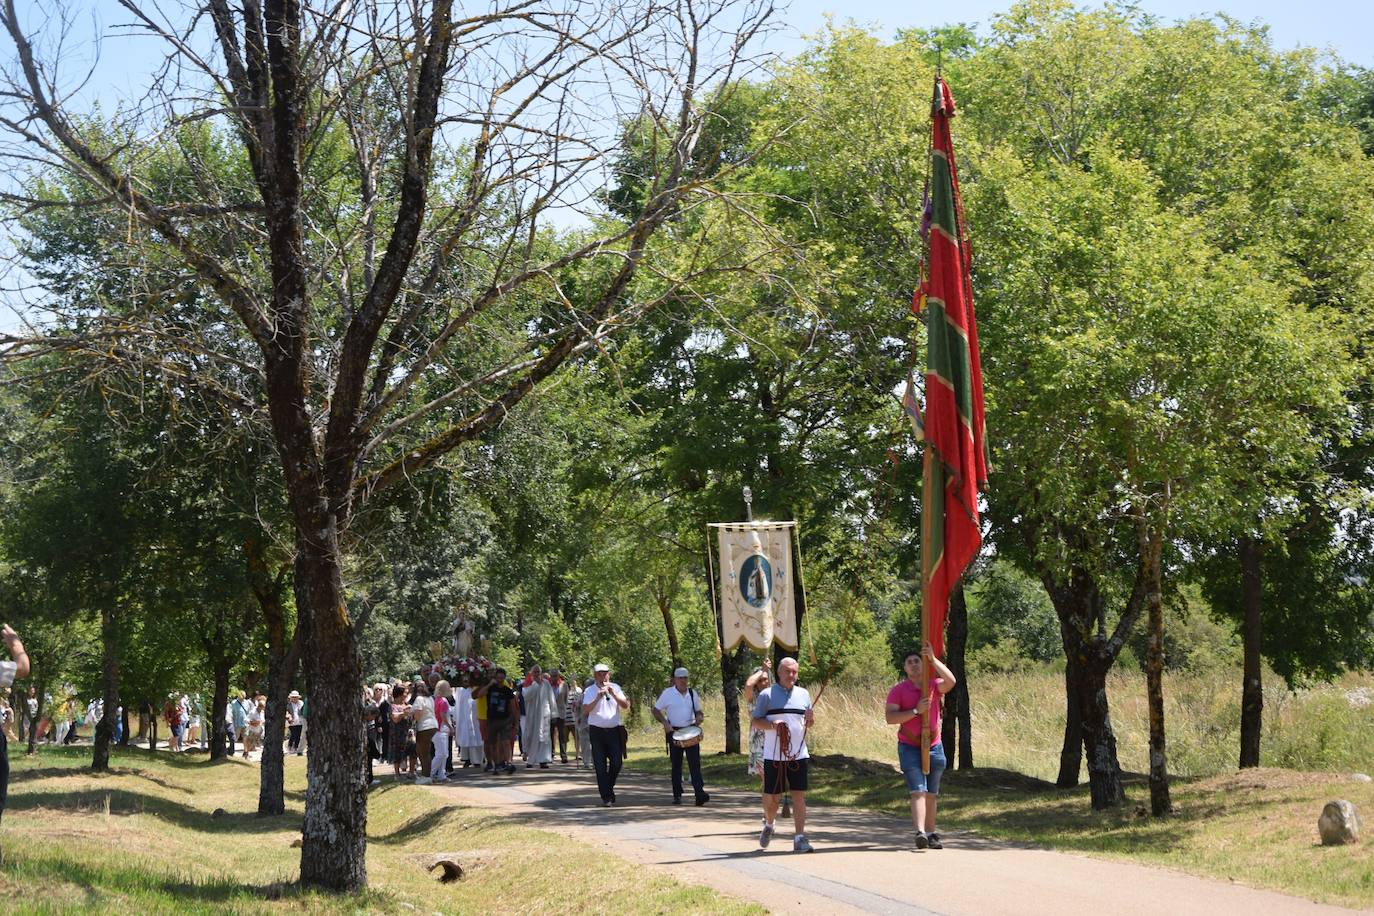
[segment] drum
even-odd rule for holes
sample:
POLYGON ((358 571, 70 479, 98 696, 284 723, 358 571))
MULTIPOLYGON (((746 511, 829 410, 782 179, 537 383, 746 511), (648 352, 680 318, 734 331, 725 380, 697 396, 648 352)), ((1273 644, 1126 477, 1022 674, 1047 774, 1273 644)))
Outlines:
POLYGON ((703 733, 701 728, 697 726, 690 726, 675 730, 672 734, 672 740, 674 745, 680 748, 687 748, 700 744, 703 739, 703 733))

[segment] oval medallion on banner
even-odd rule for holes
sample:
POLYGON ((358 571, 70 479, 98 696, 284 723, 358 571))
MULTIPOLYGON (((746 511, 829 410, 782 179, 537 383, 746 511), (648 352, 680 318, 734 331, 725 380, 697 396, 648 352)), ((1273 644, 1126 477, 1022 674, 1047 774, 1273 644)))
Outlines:
POLYGON ((766 557, 758 555, 749 555, 740 566, 738 578, 741 593, 745 601, 754 608, 761 608, 767 605, 771 599, 773 576, 771 565, 766 557))

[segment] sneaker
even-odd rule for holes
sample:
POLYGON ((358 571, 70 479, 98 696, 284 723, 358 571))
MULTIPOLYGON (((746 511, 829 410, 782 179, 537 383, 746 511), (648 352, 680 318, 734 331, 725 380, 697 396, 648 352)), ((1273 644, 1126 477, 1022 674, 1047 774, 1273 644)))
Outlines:
POLYGON ((939 836, 939 835, 933 832, 926 835, 927 843, 929 849, 944 849, 939 836))
POLYGON ((526 763, 525 768, 528 769, 533 769, 535 765, 528 763, 526 763))
POLYGON ((794 837, 794 852, 801 852, 808 853, 813 851, 812 847, 805 835, 799 834, 794 837))
POLYGON ((682 799, 680 795, 673 796, 672 805, 681 805, 682 799))
POLYGON ((369 788, 374 788, 380 785, 380 780, 373 778, 369 784, 369 788))
POLYGON ((613 805, 613 801, 610 799, 602 799, 602 807, 610 807, 613 805))
POLYGON ((539 768, 545 770, 549 769, 549 764, 547 763, 541 763, 540 765, 539 763, 539 768))
POLYGON ((929 839, 926 834, 918 830, 915 835, 915 848, 918 850, 923 850, 929 847, 929 839))
POLYGON ((493 765, 491 761, 486 761, 484 768, 484 772, 491 772, 493 769, 493 765))
POLYGON ((512 764, 507 765, 505 771, 507 775, 511 775, 515 774, 517 770, 516 766, 512 762, 512 764))
POLYGON ((699 807, 706 805, 710 798, 709 794, 704 792, 695 798, 695 805, 699 807))
POLYGON ((419 776, 415 778, 415 783, 418 785, 427 785, 431 783, 431 778, 426 776, 419 776))
POLYGON ((774 825, 764 822, 762 830, 759 836, 759 847, 765 849, 769 847, 774 831, 774 825))

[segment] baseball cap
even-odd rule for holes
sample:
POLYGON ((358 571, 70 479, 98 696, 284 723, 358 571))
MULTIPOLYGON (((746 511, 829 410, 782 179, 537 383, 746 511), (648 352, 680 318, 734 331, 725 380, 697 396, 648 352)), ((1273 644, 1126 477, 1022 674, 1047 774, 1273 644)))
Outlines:
POLYGON ((689 675, 688 669, 684 667, 678 667, 673 673, 674 678, 681 677, 688 677, 689 675))
POLYGON ((596 672, 609 672, 610 669, 609 666, 603 663, 599 663, 594 666, 593 671, 596 672))

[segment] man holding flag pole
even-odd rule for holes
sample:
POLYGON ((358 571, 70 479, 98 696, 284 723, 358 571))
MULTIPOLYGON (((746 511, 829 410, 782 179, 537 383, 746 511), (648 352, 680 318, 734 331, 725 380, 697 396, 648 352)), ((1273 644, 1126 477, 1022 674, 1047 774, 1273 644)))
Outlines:
MULTIPOLYGON (((921 775, 930 776, 932 739, 937 743, 938 695, 953 686, 953 676, 940 661, 944 653, 944 628, 950 596, 981 547, 978 494, 987 483, 982 376, 970 276, 971 261, 950 127, 956 106, 948 85, 937 70, 932 106, 929 187, 923 231, 927 242, 927 277, 914 297, 913 310, 924 314, 927 333, 924 416, 919 432, 924 443, 922 506, 922 650, 918 666, 914 652, 907 655, 907 668, 920 668, 917 684, 925 710, 888 703, 888 721, 909 734, 912 722, 919 719, 921 775)), ((934 800, 917 826, 918 836, 933 829, 934 800)), ((906 671, 908 681, 914 681, 912 670, 906 671)), ((932 782, 938 792, 938 774, 932 782)))

